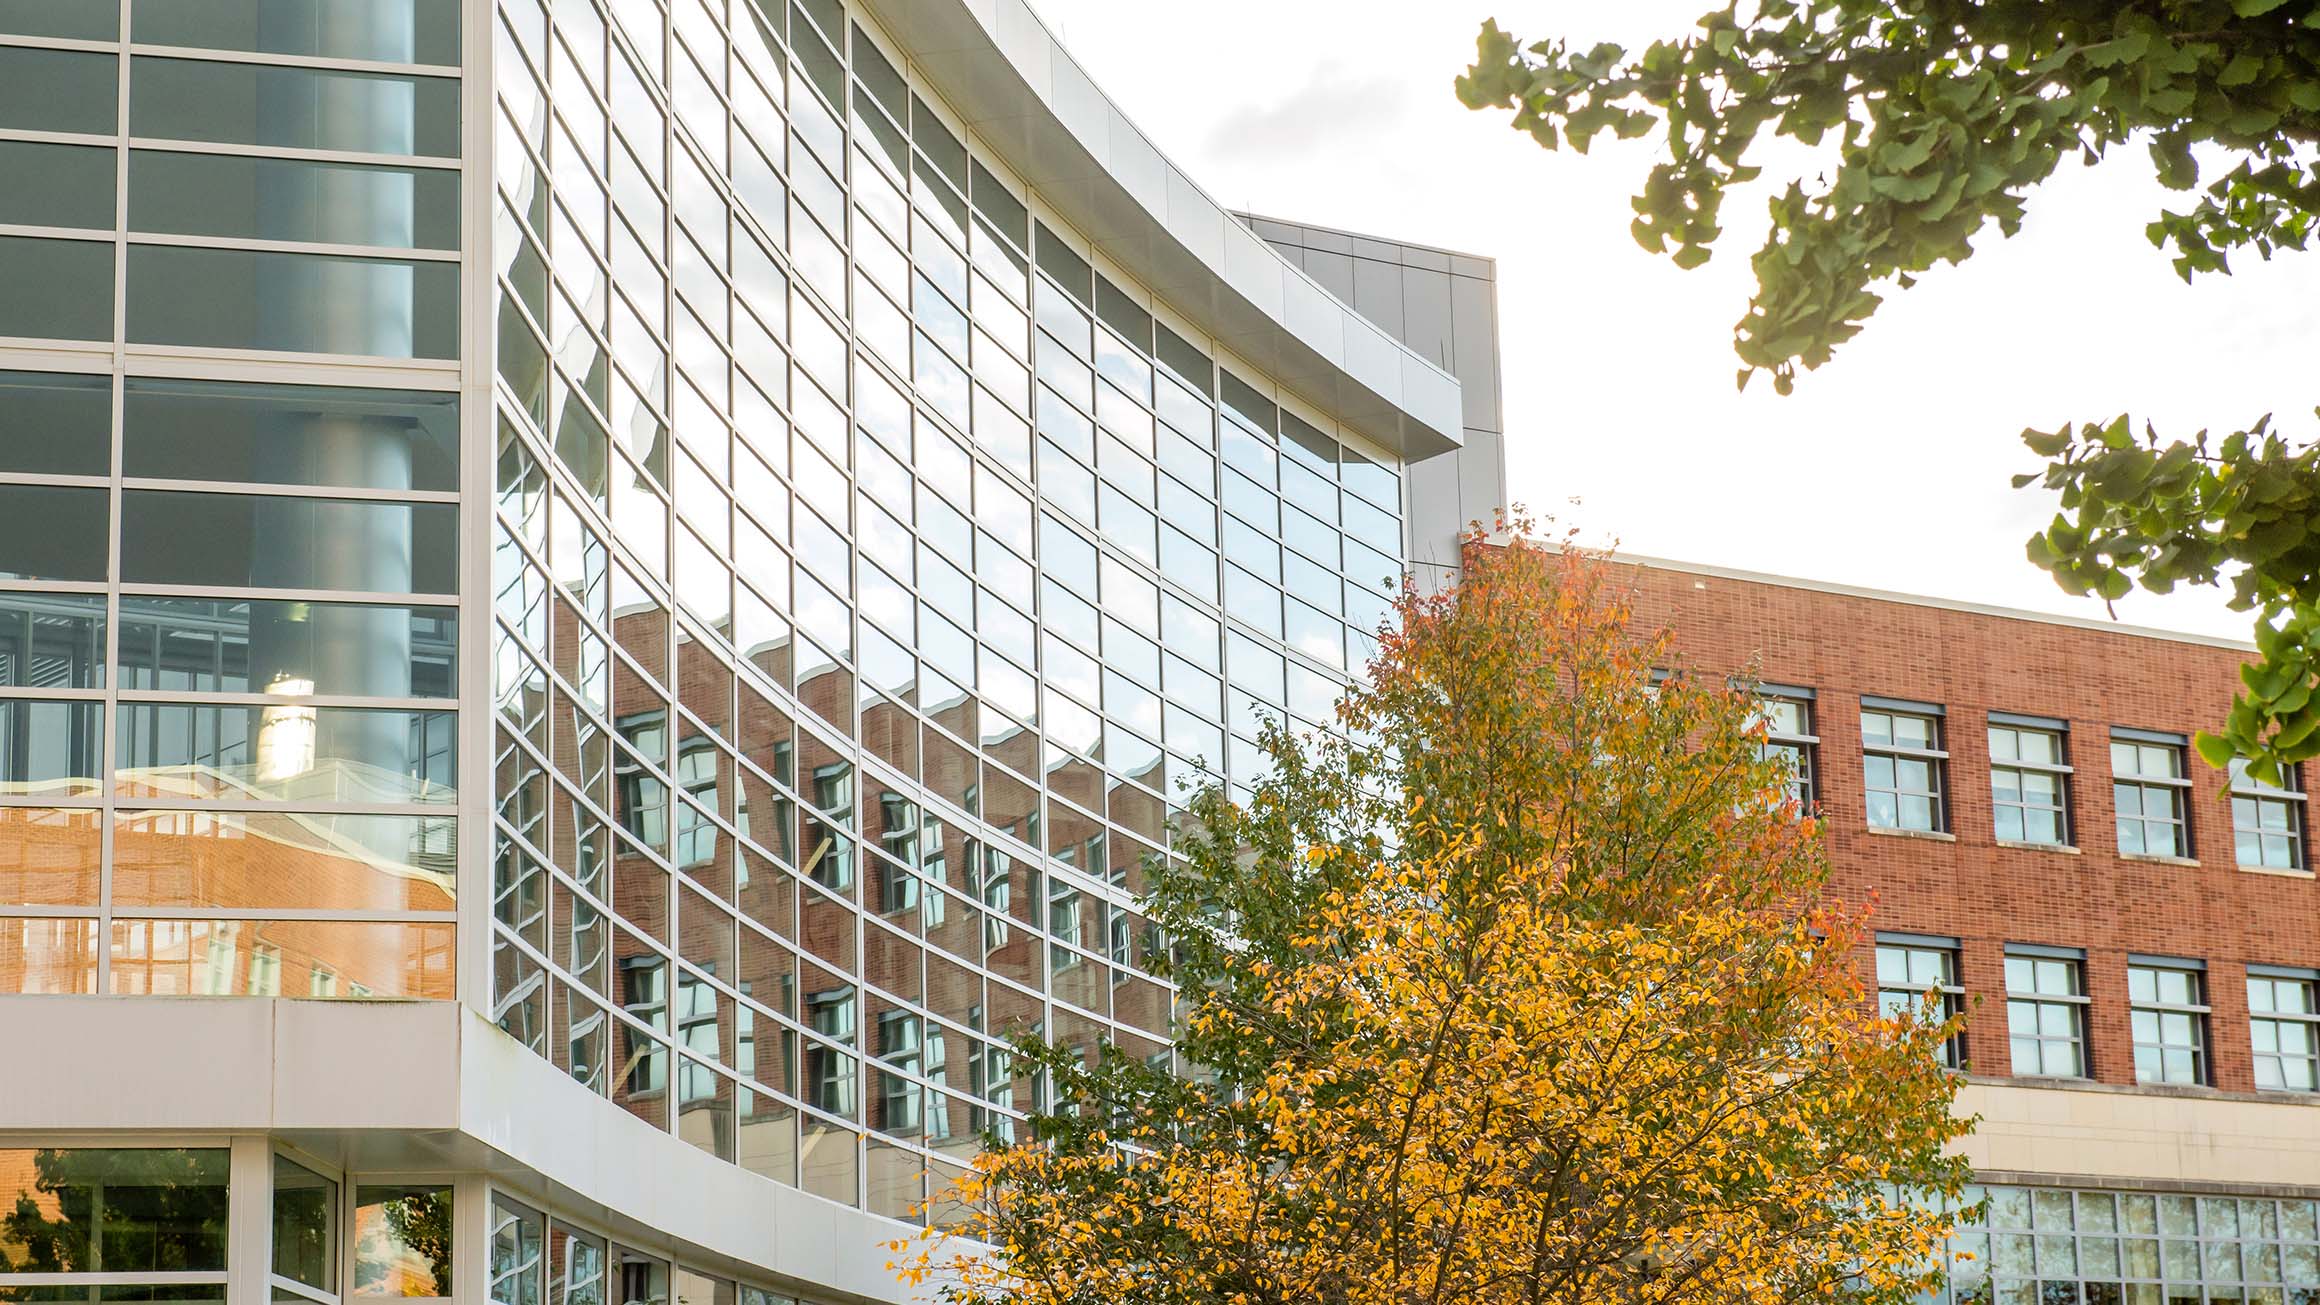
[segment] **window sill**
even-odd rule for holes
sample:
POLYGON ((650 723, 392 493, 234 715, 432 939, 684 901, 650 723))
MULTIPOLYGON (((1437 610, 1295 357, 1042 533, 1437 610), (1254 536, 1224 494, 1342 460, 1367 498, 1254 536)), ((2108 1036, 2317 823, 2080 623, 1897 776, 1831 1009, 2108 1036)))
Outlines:
POLYGON ((2236 867, 2242 873, 2291 879, 2312 880, 2318 877, 2313 870, 2275 867, 2269 867, 2241 864, 2236 867))
POLYGON ((1892 827, 1869 825, 1864 827, 1868 834, 1879 836, 1897 837, 1930 841, 1954 843, 1958 840, 1954 834, 1940 831, 1929 831, 1892 827))
POLYGON ((2196 859, 2143 853, 2120 852, 2118 856, 2121 861, 2189 868, 2199 868, 2202 863, 2196 859))
POLYGON ((2042 843, 2016 840, 1994 839, 1995 845, 2002 848, 2035 852, 2080 856, 2083 850, 2073 845, 2042 843))

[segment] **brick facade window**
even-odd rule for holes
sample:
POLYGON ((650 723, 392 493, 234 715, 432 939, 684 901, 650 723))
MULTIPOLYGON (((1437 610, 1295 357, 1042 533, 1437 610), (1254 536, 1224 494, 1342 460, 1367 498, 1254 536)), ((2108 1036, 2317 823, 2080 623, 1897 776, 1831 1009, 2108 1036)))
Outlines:
MULTIPOLYGON (((1953 1020, 1963 1009, 1964 990, 1961 983, 1957 944, 1954 940, 1922 938, 1910 935, 1879 935, 1876 948, 1879 1011, 1888 1018, 1909 1017, 1922 1008, 1929 992, 1938 993, 1939 1017, 1953 1020)), ((1938 1054, 1941 1063, 1954 1069, 1963 1063, 1962 1037, 1943 1042, 1938 1054)))
POLYGON ((2320 1089, 2320 975, 2307 971, 2274 970, 2251 965, 2247 985, 2255 1084, 2259 1089, 2308 1092, 2320 1089))
POLYGON ((2026 719, 1992 714, 1988 736, 1995 836, 1998 840, 2056 846, 2067 845, 2071 839, 2068 803, 2066 732, 2059 722, 2032 723, 2026 719))
POLYGON ((2129 963, 2128 982, 2136 1080, 2145 1083, 2201 1085, 2209 1081, 2207 1046, 2208 1005, 2203 971, 2179 962, 2151 961, 2129 963))
POLYGON ((2140 731, 2113 730, 2111 752, 2119 850, 2124 854, 2188 858, 2190 846, 2186 819, 2189 782, 2186 775, 2185 746, 2183 738, 2140 731))
POLYGON ((1947 753, 1942 750, 1941 714, 1938 708, 1864 699, 1862 722, 1866 816, 1871 827, 1943 833, 1947 828, 1944 794, 1947 753))
POLYGON ((2239 865, 2279 869, 2303 869, 2306 863, 2303 844, 2305 795, 2301 790, 2300 775, 2291 769, 2283 786, 2268 785, 2250 776, 2244 761, 2236 758, 2230 764, 2230 789, 2236 857, 2239 865))
POLYGON ((1783 761, 1790 771, 1789 793, 1804 811, 1811 811, 1817 800, 1815 757, 1818 740, 1813 728, 1812 701, 1808 692, 1765 686, 1759 711, 1767 733, 1760 749, 1766 758, 1783 761))
POLYGON ((2086 1042, 2086 990, 2083 958, 2050 949, 2034 951, 2009 951, 2004 963, 2012 1074, 2025 1077, 2089 1077, 2089 1063, 2086 1042))

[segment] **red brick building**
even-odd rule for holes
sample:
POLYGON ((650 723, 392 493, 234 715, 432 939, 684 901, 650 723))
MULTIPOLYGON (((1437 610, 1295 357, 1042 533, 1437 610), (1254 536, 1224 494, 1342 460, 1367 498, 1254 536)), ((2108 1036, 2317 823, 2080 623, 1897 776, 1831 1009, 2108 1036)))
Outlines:
MULTIPOLYGON (((2275 790, 2207 767, 2189 746, 2195 732, 2221 723, 2252 648, 2229 641, 1671 562, 1630 559, 1639 626, 1670 629, 1679 663, 1697 673, 1753 672, 1782 707, 1772 713, 1774 736, 1802 757, 1807 791, 1824 819, 1837 895, 1870 906, 1879 946, 1861 962, 1894 1001, 1940 985, 1968 1018, 1957 1060, 1969 1079, 1961 1105, 1984 1119, 1967 1149, 1987 1182, 2029 1189, 2063 1214, 2100 1207, 2099 1221, 2172 1210, 2212 1239, 2240 1209, 2304 1211, 2320 1192, 2320 891, 2309 864, 2302 776, 2275 790)), ((2037 1265, 2040 1287, 2093 1301, 2131 1300, 2145 1264, 2113 1264, 2105 1240, 2099 1265, 2037 1265)), ((1960 1287, 1959 1300, 2007 1299, 2032 1278, 2027 1203, 2014 1262, 1981 1243, 1998 1278, 1960 1287)), ((2275 1250, 2241 1248, 2254 1255, 2235 1300, 2284 1301, 2275 1250)), ((2282 1243, 2289 1262, 2312 1259, 2313 1248, 2282 1243)))

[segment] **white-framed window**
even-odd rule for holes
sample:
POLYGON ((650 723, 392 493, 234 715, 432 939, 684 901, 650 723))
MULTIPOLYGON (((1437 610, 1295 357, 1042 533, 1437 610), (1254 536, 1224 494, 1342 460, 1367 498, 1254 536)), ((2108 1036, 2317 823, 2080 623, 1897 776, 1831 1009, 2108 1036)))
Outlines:
POLYGON ((1789 774, 1788 791, 1803 811, 1811 812, 1817 800, 1815 765, 1818 737, 1814 732, 1812 691, 1782 686, 1764 685, 1760 689, 1759 717, 1766 733, 1759 749, 1765 758, 1784 762, 1789 774))
MULTIPOLYGON (((1879 1011, 1889 1018, 1914 1018, 1927 1001, 1927 993, 1937 994, 1939 1018, 1946 1020, 1955 1019, 1963 1010, 1964 989, 1960 980, 1959 952, 1957 941, 1908 935, 1879 934, 1875 943, 1879 1011)), ((1961 1036, 1944 1040, 1937 1053, 1941 1064, 1954 1068, 1963 1065, 1964 1049, 1961 1036)))
POLYGON ((1946 832, 1945 772, 1948 755, 1943 746, 1941 707, 1865 697, 1861 716, 1866 816, 1869 826, 1927 832, 1946 832))
POLYGON ((2209 1073, 2206 1031, 2209 1012, 2203 968, 2196 962, 2136 959, 2128 965, 2128 984, 2136 1076, 2138 1082, 2195 1085, 2207 1083, 2209 1073))
POLYGON ((2053 846, 2067 846, 2072 839, 2068 808, 2068 766, 2067 732, 2062 722, 1992 713, 1989 718, 1988 737, 1995 837, 2002 841, 2053 846))
POLYGON ((2230 764, 2230 797, 2237 864, 2274 869, 2305 869, 2304 834, 2306 796, 2301 787, 2300 767, 2289 767, 2282 786, 2265 783, 2249 775, 2246 761, 2235 758, 2230 764))
POLYGON ((2089 1077, 2086 1040, 2086 992, 2083 955, 2054 948, 2009 947, 2004 963, 2012 1074, 2023 1077, 2089 1077))
POLYGON ((2119 850, 2122 854, 2182 858, 2190 856, 2187 810, 2188 780, 2183 736, 2113 728, 2111 742, 2114 799, 2119 850))
POLYGON ((2287 969, 2250 965, 2246 979, 2255 1083, 2262 1090, 2320 1092, 2320 971, 2287 969))

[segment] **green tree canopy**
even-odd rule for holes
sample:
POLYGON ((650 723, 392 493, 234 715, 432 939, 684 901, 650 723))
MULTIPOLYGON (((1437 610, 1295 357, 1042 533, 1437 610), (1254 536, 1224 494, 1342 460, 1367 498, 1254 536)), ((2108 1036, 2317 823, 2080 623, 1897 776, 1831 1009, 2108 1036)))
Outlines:
MULTIPOLYGON (((1751 153, 1766 136, 1801 142, 1834 164, 1810 185, 1794 180, 1770 199, 1771 233, 1752 258, 1758 287, 1734 334, 1742 385, 1763 370, 1783 394, 1865 325, 1888 285, 1906 288, 1935 264, 1963 262, 1981 231, 2017 232, 2027 195, 2072 154, 2092 161, 2128 144, 2147 148, 2163 183, 2188 200, 2149 219, 2146 234, 2184 277, 2231 270, 2232 254, 2305 249, 2320 215, 2320 4, 2309 0, 1757 0, 1708 11, 1690 33, 1640 49, 1523 41, 1488 22, 1457 92, 1468 106, 1513 108, 1513 125, 1548 148, 1657 134, 1666 147, 1634 200, 1636 240, 1688 268, 1706 262, 1720 234, 1727 192, 1760 176, 1751 153)), ((2255 613, 2262 656, 2224 729, 2201 740, 2211 763, 2245 755, 2260 772, 2320 754, 2320 513, 2320 459, 2259 423, 2221 439, 2172 440, 2120 418, 2023 433, 2048 469, 2016 480, 2057 492, 2061 511, 2028 551, 2067 591, 2117 599, 2138 583, 2161 593, 2180 583, 2229 584, 2234 606, 2255 613)))

